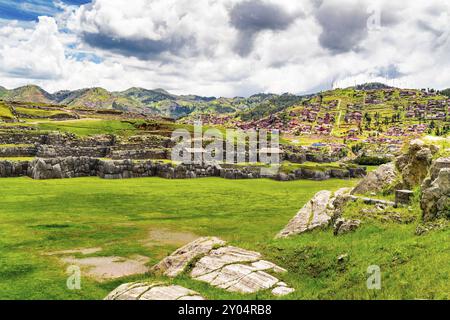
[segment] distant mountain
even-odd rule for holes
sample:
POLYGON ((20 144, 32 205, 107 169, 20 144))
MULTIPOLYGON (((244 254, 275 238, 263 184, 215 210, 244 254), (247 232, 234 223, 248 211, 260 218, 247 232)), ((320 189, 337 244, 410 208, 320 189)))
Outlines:
POLYGON ((33 85, 28 85, 26 86, 20 87, 12 90, 8 90, 4 93, 2 98, 6 100, 25 102, 42 103, 47 103, 49 104, 54 102, 52 95, 47 92, 41 88, 37 86, 33 85))
POLYGON ((224 114, 236 113, 246 119, 260 118, 296 103, 302 98, 294 95, 257 94, 247 98, 240 97, 228 98, 205 97, 194 95, 174 95, 163 89, 156 89, 152 90, 134 87, 120 92, 111 92, 99 87, 82 89, 73 91, 65 90, 51 94, 37 86, 30 85, 11 90, 0 87, 0 99, 12 101, 37 103, 58 104, 74 108, 109 109, 175 118, 176 119, 201 113, 224 114))
POLYGON ((171 94, 168 92, 162 89, 151 90, 140 88, 131 88, 125 91, 116 93, 116 97, 117 96, 129 98, 140 102, 144 104, 150 104, 156 102, 167 100, 176 100, 176 96, 171 94))
POLYGON ((3 96, 7 95, 8 91, 7 89, 1 86, 0 87, 0 100, 3 96))
POLYGON ((60 104, 66 105, 71 107, 82 108, 109 109, 112 109, 113 101, 114 103, 115 97, 112 95, 113 94, 102 88, 88 88, 74 91, 67 95, 63 100, 59 101, 60 104))

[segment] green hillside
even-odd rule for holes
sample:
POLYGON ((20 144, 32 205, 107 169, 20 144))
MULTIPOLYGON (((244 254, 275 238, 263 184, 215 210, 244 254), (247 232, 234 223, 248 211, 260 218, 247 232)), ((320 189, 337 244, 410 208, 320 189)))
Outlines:
POLYGON ((11 101, 29 102, 40 103, 52 103, 53 99, 51 95, 40 87, 33 85, 29 85, 21 87, 11 90, 6 91, 8 92, 3 92, 3 99, 11 101))

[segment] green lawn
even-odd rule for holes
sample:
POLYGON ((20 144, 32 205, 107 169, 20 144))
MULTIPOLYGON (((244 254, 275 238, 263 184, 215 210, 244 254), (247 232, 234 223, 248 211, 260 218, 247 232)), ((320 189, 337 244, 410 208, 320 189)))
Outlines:
MULTIPOLYGON (((280 277, 298 290, 289 299, 408 298, 449 298, 449 271, 450 247, 448 230, 433 233, 420 237, 414 236, 414 225, 366 224, 353 234, 337 238, 333 236, 331 230, 319 231, 285 240, 273 240, 274 236, 317 191, 324 189, 332 190, 354 184, 355 181, 331 180, 323 182, 301 181, 283 183, 270 180, 227 180, 216 178, 188 180, 167 180, 156 178, 111 181, 94 178, 42 181, 37 181, 26 178, 0 179, 0 299, 101 299, 116 286, 127 281, 145 279, 154 280, 151 275, 139 276, 102 283, 83 277, 81 291, 69 291, 66 286, 65 266, 54 256, 45 256, 48 252, 80 248, 100 247, 104 250, 92 256, 131 256, 135 254, 147 256, 151 259, 149 266, 154 264, 179 246, 158 241, 149 246, 145 244, 150 230, 160 229, 191 233, 200 236, 218 236, 234 245, 260 251, 269 259, 288 269, 289 273, 280 277), (383 273, 383 290, 376 292, 366 290, 367 266, 379 264, 383 273), (336 258, 343 253, 349 254, 350 260, 346 265, 339 265, 336 258)), ((212 288, 205 284, 182 277, 173 281, 198 291, 210 299, 236 298, 257 299, 274 298, 267 293, 243 296, 212 288)))
POLYGON ((92 120, 80 119, 82 120, 54 121, 38 122, 37 127, 41 130, 55 131, 72 133, 81 136, 86 136, 104 134, 110 134, 123 135, 125 136, 134 134, 137 130, 131 123, 114 120, 102 120, 98 119, 92 120))
POLYGON ((33 108, 17 107, 15 107, 16 112, 20 114, 25 116, 29 116, 45 118, 49 118, 53 116, 61 115, 65 115, 69 114, 60 110, 45 110, 33 108))
POLYGON ((14 116, 8 106, 2 102, 0 102, 0 118, 3 118, 10 119, 14 118, 14 116))

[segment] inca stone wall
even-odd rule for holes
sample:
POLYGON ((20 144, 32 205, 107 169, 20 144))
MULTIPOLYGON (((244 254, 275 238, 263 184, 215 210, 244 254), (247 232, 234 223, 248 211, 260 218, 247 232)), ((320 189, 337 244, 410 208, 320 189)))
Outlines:
MULTIPOLYGON (((257 167, 224 168, 219 165, 187 165, 183 164, 175 166, 169 163, 148 160, 144 161, 124 160, 102 160, 97 158, 85 157, 61 157, 59 158, 37 158, 31 161, 22 161, 18 162, 8 161, 0 161, 0 167, 1 173, 0 177, 7 177, 28 176, 34 179, 56 179, 82 177, 96 176, 107 179, 122 179, 148 177, 160 177, 168 179, 187 179, 207 177, 221 177, 227 179, 257 179, 262 177, 261 173, 257 167)), ((316 176, 310 173, 304 174, 304 170, 299 170, 292 174, 285 174, 281 173, 266 177, 281 181, 286 181, 303 179, 322 180, 337 177, 335 170, 325 171, 319 171, 316 176)), ((342 173, 338 176, 352 177, 356 176, 348 169, 342 169, 342 173)), ((362 174, 366 172, 362 169, 358 174, 362 174)))
POLYGON ((57 179, 83 177, 96 176, 99 160, 93 158, 83 157, 77 158, 69 157, 67 158, 62 158, 46 159, 38 158, 30 162, 28 167, 27 174, 31 178, 39 180, 44 179, 57 179))
POLYGON ((27 174, 29 163, 28 161, 0 161, 0 178, 11 177, 15 177, 26 176, 27 174))
POLYGON ((39 145, 36 150, 36 156, 44 158, 69 157, 85 157, 102 158, 106 157, 109 151, 109 147, 96 146, 86 147, 66 145, 39 145))
POLYGON ((169 159, 171 155, 171 150, 166 148, 148 149, 141 149, 137 148, 132 150, 111 150, 107 156, 113 159, 134 159, 138 160, 151 159, 169 159))
POLYGON ((12 145, 10 146, 4 147, 0 147, 0 157, 6 158, 11 157, 32 157, 36 156, 37 152, 35 145, 22 145, 24 146, 16 145, 12 145))
POLYGON ((37 134, 33 132, 21 133, 6 133, 0 132, 0 145, 17 144, 41 144, 45 143, 48 136, 49 135, 43 134, 37 134))
MULTIPOLYGON (((288 173, 275 173, 262 176, 261 167, 250 166, 225 165, 221 166, 209 165, 181 165, 175 166, 160 161, 166 159, 170 159, 174 142, 170 138, 157 135, 143 135, 119 138, 113 135, 100 135, 89 137, 81 137, 68 133, 57 133, 15 132, 0 133, 0 157, 6 158, 15 157, 38 157, 28 163, 27 172, 23 172, 12 163, 3 164, 2 177, 27 175, 35 179, 48 179, 96 176, 108 179, 120 179, 157 176, 170 179, 184 179, 206 177, 221 177, 227 179, 254 179, 265 177, 281 181, 287 181, 303 179, 316 180, 320 181, 335 178, 345 179, 362 177, 367 174, 364 168, 309 169, 304 168, 288 173), (103 158, 113 159, 108 161, 103 158)), ((283 154, 282 159, 286 157, 295 162, 300 163, 308 159, 304 149, 300 147, 292 147, 283 154)))

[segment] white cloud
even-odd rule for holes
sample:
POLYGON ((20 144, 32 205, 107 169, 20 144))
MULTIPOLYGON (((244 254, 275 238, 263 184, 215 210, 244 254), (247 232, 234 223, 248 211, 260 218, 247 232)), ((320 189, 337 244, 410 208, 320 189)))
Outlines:
MULTIPOLYGON (((375 1, 381 9, 381 29, 377 31, 366 30, 365 21, 372 12, 373 1, 362 0, 356 8, 354 1, 346 3, 346 14, 340 15, 339 7, 343 1, 331 0, 317 1, 233 0, 133 0, 96 0, 93 4, 80 7, 65 7, 66 12, 54 17, 41 17, 38 23, 26 26, 15 23, 0 21, 0 84, 8 86, 36 83, 49 90, 72 89, 90 86, 102 86, 112 90, 122 90, 132 86, 152 88, 161 87, 177 93, 191 93, 203 95, 246 95, 258 92, 309 92, 330 87, 334 81, 342 85, 352 85, 356 82, 396 78, 396 83, 412 87, 433 87, 442 88, 450 86, 450 6, 436 0, 400 3, 384 0, 375 1), (246 9, 259 3, 272 3, 264 9, 279 10, 277 20, 270 24, 254 20, 249 28, 241 23, 237 26, 230 23, 230 11, 241 2, 248 2, 246 9), (240 27, 253 31, 249 39, 252 43, 248 54, 236 54, 236 44, 242 37, 240 27), (279 20, 285 17, 293 18, 288 24, 279 20), (357 24, 347 23, 354 18, 357 24)), ((262 10, 259 15, 263 17, 267 14, 262 10)))

